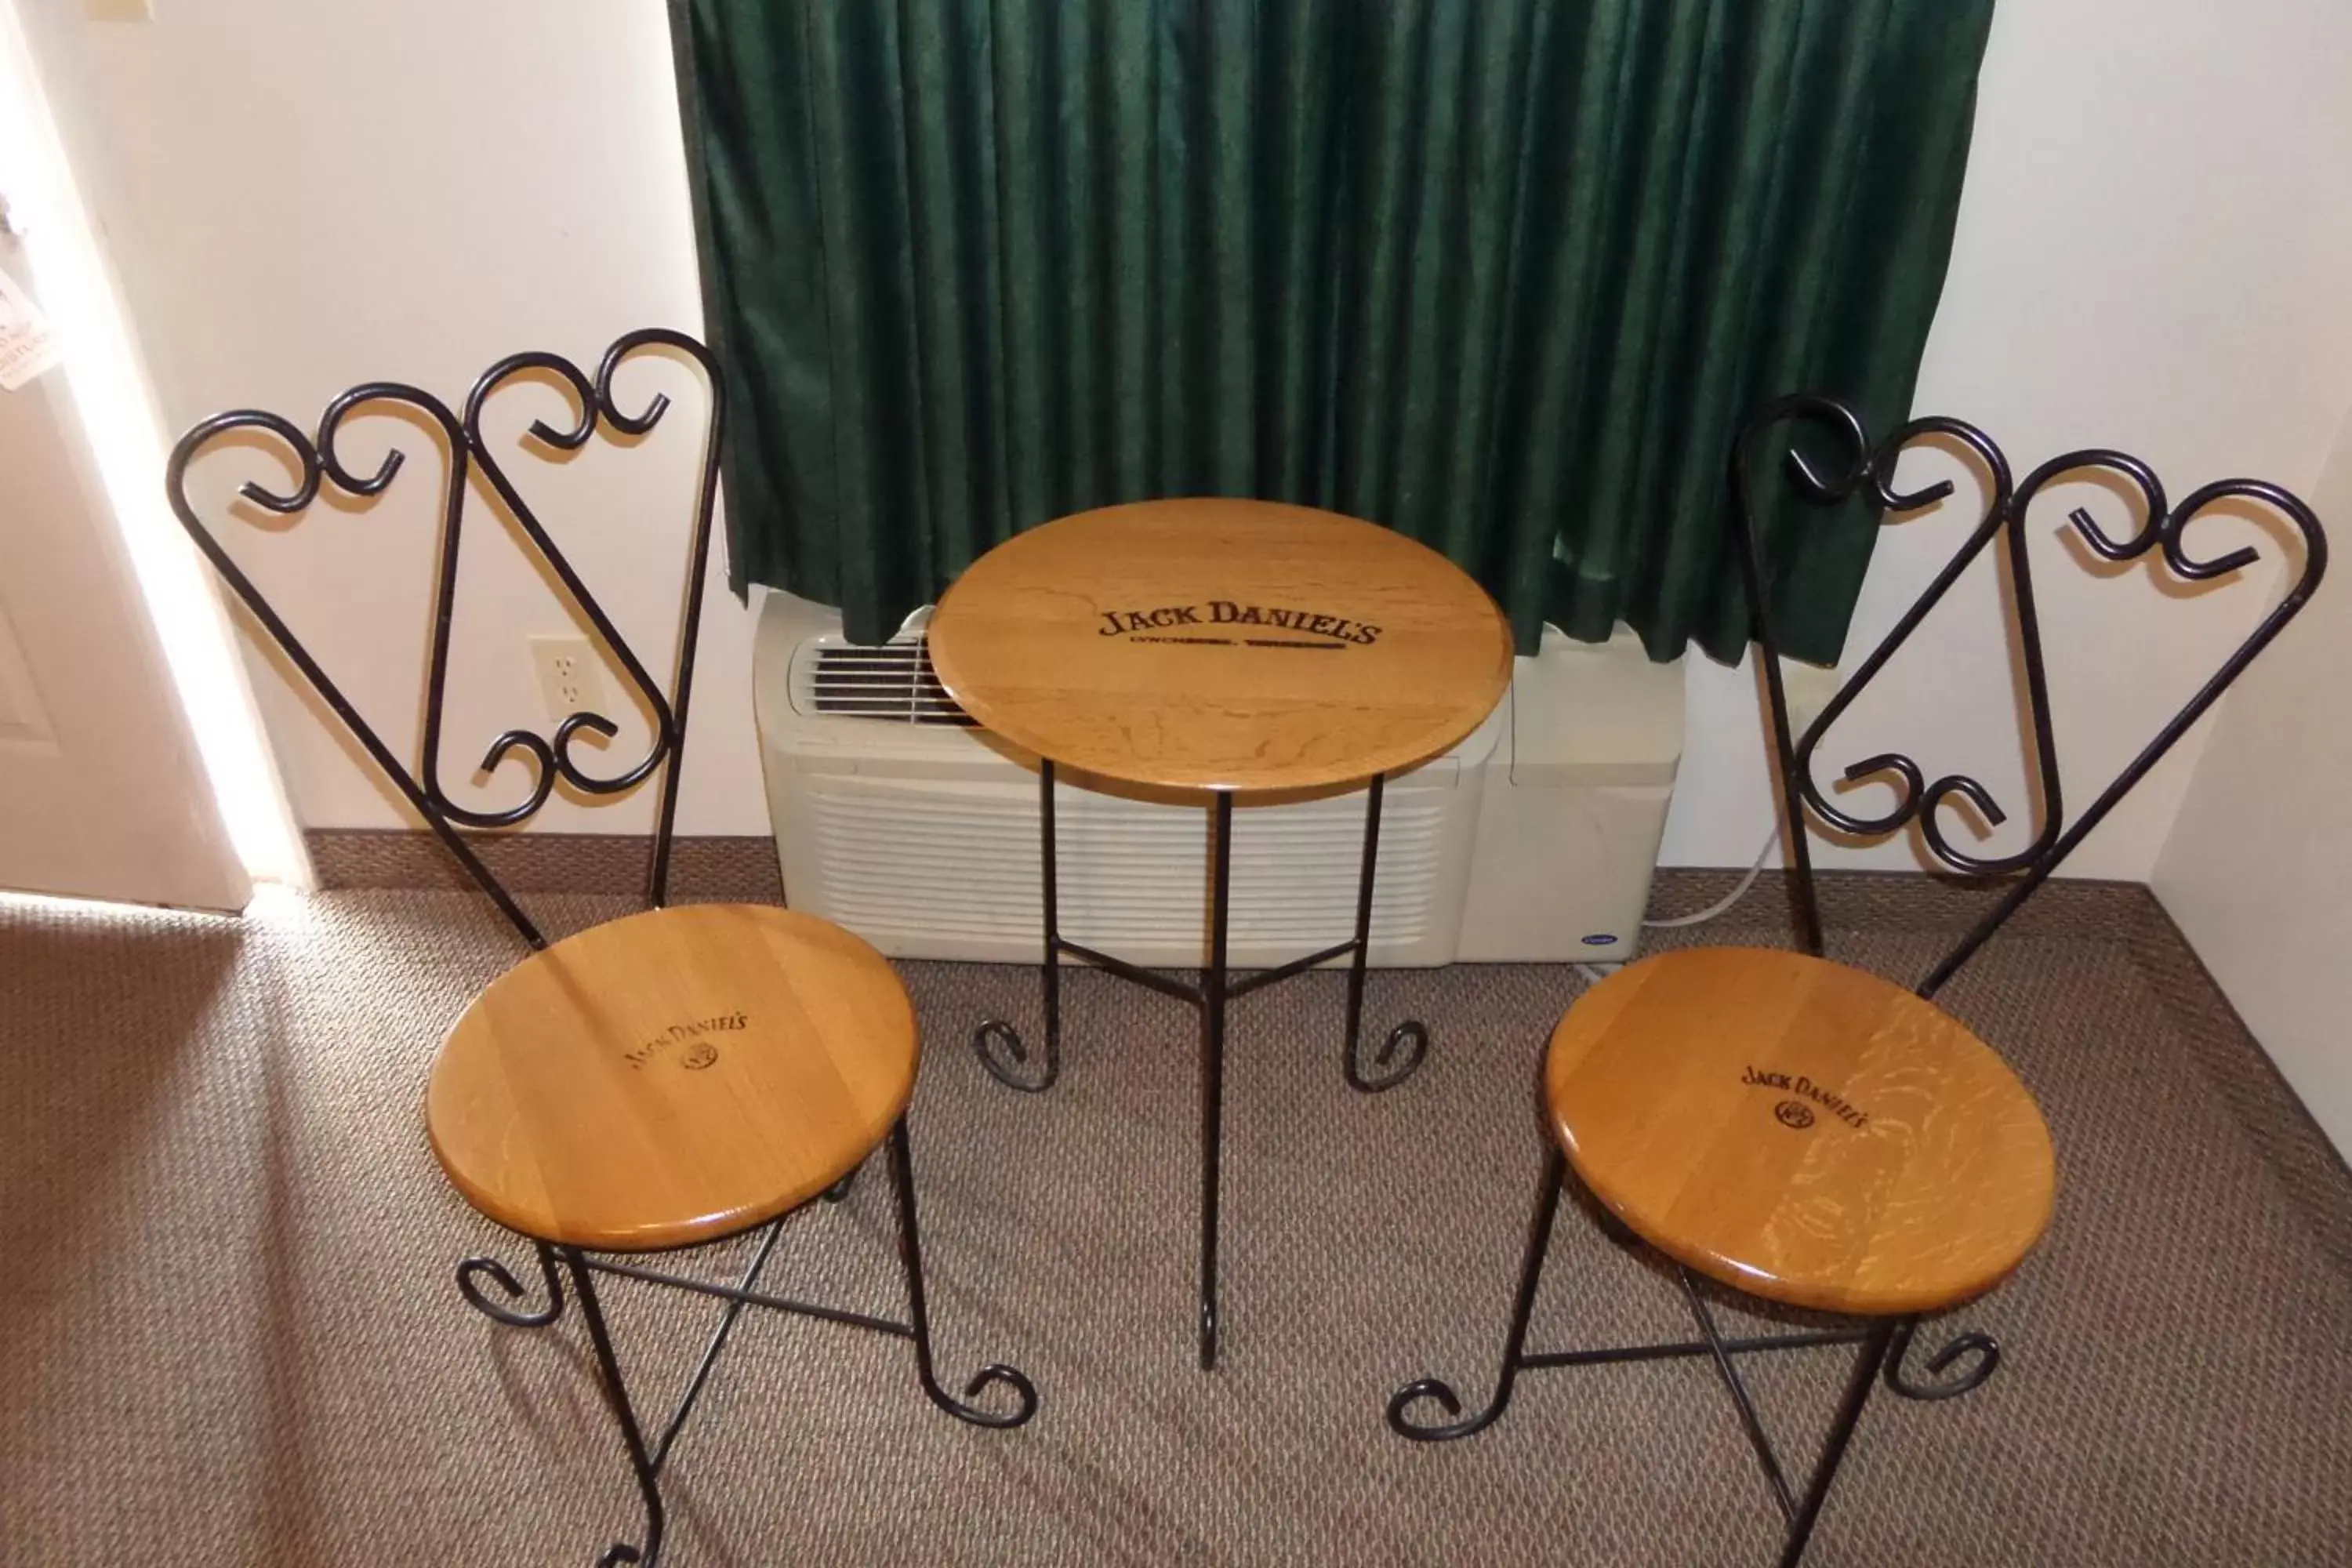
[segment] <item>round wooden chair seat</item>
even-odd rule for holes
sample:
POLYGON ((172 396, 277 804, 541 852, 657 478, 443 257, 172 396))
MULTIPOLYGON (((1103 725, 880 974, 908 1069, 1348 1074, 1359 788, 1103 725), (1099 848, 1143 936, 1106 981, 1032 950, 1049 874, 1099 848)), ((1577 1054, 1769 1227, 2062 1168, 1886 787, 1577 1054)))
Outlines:
POLYGON ((1631 1229, 1671 1258, 1742 1291, 1792 1305, 1856 1314, 1906 1314, 1944 1309, 1991 1288, 2017 1268, 2045 1231, 2056 1178, 2051 1138, 2031 1094, 1996 1053, 1930 1002, 1869 973, 1790 952, 1710 947, 1666 952, 1631 964, 1580 997, 1554 1032, 1546 1073, 1548 1110, 1570 1161, 1591 1192, 1631 1229))
POLYGON ((489 984, 451 1030, 433 1067, 425 1107, 434 1152, 467 1201, 498 1223, 539 1240, 606 1250, 655 1250, 723 1237, 785 1212, 837 1183, 886 1136, 909 1100, 918 1061, 918 1025, 904 988, 881 955, 862 940, 823 921, 770 906, 702 905, 646 911, 586 931, 536 953, 489 984))

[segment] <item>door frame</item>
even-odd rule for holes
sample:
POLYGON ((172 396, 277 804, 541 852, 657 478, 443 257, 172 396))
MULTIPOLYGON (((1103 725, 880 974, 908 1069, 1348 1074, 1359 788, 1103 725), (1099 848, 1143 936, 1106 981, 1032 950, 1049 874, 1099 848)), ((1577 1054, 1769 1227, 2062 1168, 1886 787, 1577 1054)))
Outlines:
POLYGON ((76 57, 39 8, 0 0, 0 150, 12 212, 26 232, 5 247, 11 272, 49 315, 66 350, 62 363, 12 396, 47 395, 57 400, 59 431, 79 446, 71 455, 90 493, 89 515, 112 536, 100 542, 171 679, 173 715, 201 763, 197 769, 239 872, 229 879, 314 885, 303 841, 248 677, 238 637, 209 569, 171 513, 163 479, 170 439, 117 278, 92 217, 103 141, 77 113, 76 57), (77 165, 76 147, 93 156, 77 165))

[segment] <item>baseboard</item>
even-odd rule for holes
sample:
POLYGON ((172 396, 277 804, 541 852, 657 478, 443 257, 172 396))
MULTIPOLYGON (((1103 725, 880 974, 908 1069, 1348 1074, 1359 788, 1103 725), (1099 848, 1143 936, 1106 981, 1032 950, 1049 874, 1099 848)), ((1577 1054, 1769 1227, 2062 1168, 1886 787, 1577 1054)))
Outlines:
MULTIPOLYGON (((624 895, 642 891, 649 868, 650 839, 647 836, 526 832, 467 834, 468 842, 499 879, 516 893, 624 895)), ((1832 928, 1961 932, 1990 910, 2004 884, 1908 872, 1823 871, 1816 878, 1824 924, 1832 928)), ((320 889, 456 889, 471 884, 434 835, 423 830, 311 829, 305 836, 320 889)), ((2012 929, 2042 934, 2179 941, 2155 898, 2142 883, 2057 879, 2046 885, 2018 912, 2012 929)), ((764 836, 679 836, 673 844, 672 890, 680 899, 782 902, 783 896, 773 840, 764 836)), ((1661 867, 1653 879, 1647 918, 1667 920, 1707 907, 1738 885, 1742 870, 1661 867)), ((1724 921, 1727 927, 1780 924, 1789 910, 1787 874, 1767 869, 1724 921)))
MULTIPOLYGON (((650 836, 519 832, 467 834, 468 844, 500 881, 516 893, 628 895, 643 892, 650 868, 650 836)), ((463 889, 473 885, 467 874, 434 835, 425 830, 311 829, 304 834, 318 883, 323 890, 463 889)), ((773 840, 764 836, 680 836, 674 840, 669 889, 677 900, 781 903, 783 890, 773 840)))
MULTIPOLYGON (((2005 879, 1969 879, 1912 871, 1823 871, 1815 877, 1822 922, 1826 929, 1962 934, 1990 911, 2010 886, 2005 879)), ((2036 934, 2138 941, 2172 932, 2169 921, 2145 883, 2055 878, 2038 889, 2002 929, 2036 934)), ((1646 919, 1670 920, 1701 910, 1727 894, 1746 874, 1743 870, 1661 867, 1654 876, 1646 919)), ((1762 925, 1778 930, 1790 924, 1789 873, 1774 868, 1759 873, 1756 883, 1721 920, 1725 927, 1762 925)))

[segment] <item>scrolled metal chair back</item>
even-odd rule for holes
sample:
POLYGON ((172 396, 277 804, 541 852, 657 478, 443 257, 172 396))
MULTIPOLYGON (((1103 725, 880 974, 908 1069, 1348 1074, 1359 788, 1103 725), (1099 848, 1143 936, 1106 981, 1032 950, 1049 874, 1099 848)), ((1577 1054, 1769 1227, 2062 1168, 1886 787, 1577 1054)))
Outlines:
POLYGON ((1931 997, 2052 874, 2308 602, 2325 573, 2327 547, 2319 520, 2301 499, 2268 481, 2237 479, 2209 483, 2173 506, 2153 469, 2131 455, 2106 448, 2084 448, 2052 458, 2018 483, 1996 443, 1971 424, 1941 416, 1914 419, 1874 446, 1854 410, 1832 397, 1795 394, 1766 405, 1744 426, 1732 452, 1738 552, 1760 661, 1786 816, 1787 847, 1799 940, 1807 952, 1822 952, 1822 930, 1807 829, 1808 812, 1850 836, 1878 838, 1914 826, 1935 859, 1962 875, 2011 878, 2001 896, 1917 987, 1931 997), (2228 500, 2254 500, 2285 517, 2302 536, 2302 561, 2287 591, 2193 695, 2087 805, 2069 817, 2060 771, 2025 524, 2033 500, 2051 482, 2095 470, 2120 478, 2139 498, 2146 520, 2132 538, 2117 541, 2079 505, 2067 519, 2086 548, 2105 561, 2124 563, 2157 551, 2172 574, 2193 583, 2225 577, 2261 559, 2252 546, 2201 560, 2185 543, 2189 524, 2228 500), (1772 433, 1798 424, 1826 431, 1847 455, 1842 470, 1830 473, 1790 441, 1779 447, 1792 487, 1805 500, 1830 505, 1859 495, 1885 511, 1914 511, 1953 494, 1948 479, 1906 493, 1895 489, 1894 474, 1902 453, 1923 440, 1956 441, 1983 466, 1986 495, 1980 518, 1927 588, 1863 660, 1801 738, 1792 734, 1763 558, 1756 473, 1772 433), (2037 828, 2025 847, 2007 855, 1972 856, 1946 834, 1938 814, 1954 796, 1965 799, 1994 826, 2009 816, 1984 784, 1962 772, 1933 777, 1906 753, 1882 752, 1843 768, 1848 783, 1877 775, 1895 790, 1895 805, 1877 816, 1858 816, 1830 800, 1812 771, 1815 753, 1843 715, 1995 539, 2001 542, 2014 608, 2012 645, 2031 733, 2030 778, 2039 795, 2037 828))
POLYGON ((562 780, 592 798, 620 796, 662 773, 647 896, 655 907, 665 902, 723 432, 723 392, 718 368, 704 345, 678 331, 649 327, 625 334, 607 349, 593 379, 557 353, 522 352, 498 362, 478 378, 458 415, 430 392, 399 382, 370 382, 352 387, 328 404, 313 437, 279 415, 253 409, 229 410, 199 422, 178 440, 166 467, 166 489, 174 514, 232 591, 429 828, 527 941, 542 948, 546 939, 460 831, 513 826, 537 815, 562 780), (361 500, 383 496, 404 468, 407 454, 394 447, 371 474, 353 472, 338 453, 338 436, 352 413, 390 405, 406 407, 438 426, 449 450, 441 490, 420 763, 411 768, 362 713, 199 514, 186 489, 191 465, 233 431, 260 431, 285 447, 299 478, 289 494, 247 479, 236 490, 245 500, 280 517, 304 513, 328 486, 361 500), (529 373, 551 376, 567 390, 578 412, 568 429, 534 419, 528 434, 559 452, 577 451, 604 426, 628 438, 651 433, 670 407, 659 393, 638 412, 622 406, 615 380, 634 357, 681 353, 700 368, 710 398, 698 477, 675 667, 667 688, 657 682, 537 517, 483 434, 483 413, 501 385, 529 373), (490 774, 518 757, 531 777, 529 793, 514 805, 486 811, 461 805, 442 786, 440 752, 470 475, 478 469, 646 706, 652 738, 644 755, 615 773, 594 773, 572 749, 582 731, 615 740, 621 730, 608 716, 583 709, 565 716, 547 736, 527 728, 509 728, 491 741, 478 767, 490 774))

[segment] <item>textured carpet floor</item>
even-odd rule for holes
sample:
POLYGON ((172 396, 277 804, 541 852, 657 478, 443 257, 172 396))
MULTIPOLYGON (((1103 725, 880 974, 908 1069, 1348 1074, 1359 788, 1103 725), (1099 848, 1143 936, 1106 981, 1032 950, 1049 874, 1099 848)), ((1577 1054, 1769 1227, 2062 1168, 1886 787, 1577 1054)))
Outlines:
MULTIPOLYGON (((1704 1363, 1533 1373, 1503 1423, 1470 1443, 1423 1448, 1385 1432, 1381 1404, 1402 1381, 1437 1373, 1480 1399, 1490 1384, 1540 1152, 1531 1090, 1541 1040, 1580 983, 1570 970, 1517 966, 1374 975, 1371 1016, 1424 1016, 1438 1043, 1415 1081, 1374 1100, 1347 1092, 1335 1065, 1339 978, 1314 974, 1238 1004, 1227 1079, 1226 1363, 1212 1376, 1192 1366, 1196 1056, 1187 1011, 1091 973, 1070 979, 1067 1073, 1050 1096, 1011 1095, 987 1080, 962 1044, 980 1016, 1034 1016, 1034 973, 908 964, 929 1040, 912 1121, 943 1373, 1005 1358, 1034 1377, 1045 1406, 1025 1431, 971 1430, 921 1400, 903 1342, 752 1313, 673 1462, 671 1563, 1768 1563, 1776 1524, 1760 1474, 1704 1363)), ((418 1107, 433 1046, 472 993, 518 955, 478 902, 457 892, 274 900, 243 922, 8 907, 0 921, 0 1559, 15 1564, 585 1564, 637 1518, 574 1311, 544 1332, 498 1329, 459 1301, 449 1270, 471 1251, 528 1256, 454 1197, 426 1152, 418 1107)), ((2017 1280, 1948 1325, 1996 1331, 2008 1360, 1980 1392, 1942 1405, 1874 1400, 1810 1560, 1818 1564, 2342 1564, 2352 1558, 2352 1191, 2194 972, 2151 963, 2145 942, 2078 925, 2005 936, 1945 994, 2042 1097, 2063 1176, 2055 1228, 2017 1280)), ((1684 1336, 1683 1309, 1667 1280, 1564 1210, 1532 1336, 1538 1346, 1684 1336)), ((843 1205, 796 1218, 770 1268, 772 1289, 896 1313, 888 1188, 877 1166, 843 1205)), ((685 1371, 712 1305, 617 1281, 604 1292, 625 1356, 647 1389, 685 1371)), ((1801 1457, 1825 1426, 1846 1352, 1751 1359, 1767 1420, 1801 1457)), ((1939 951, 1933 935, 1844 933, 1834 952, 1901 977, 1939 951)), ((610 901, 541 900, 559 926, 618 911, 610 901)), ((721 1247, 688 1260, 715 1277, 733 1252, 721 1247)))

